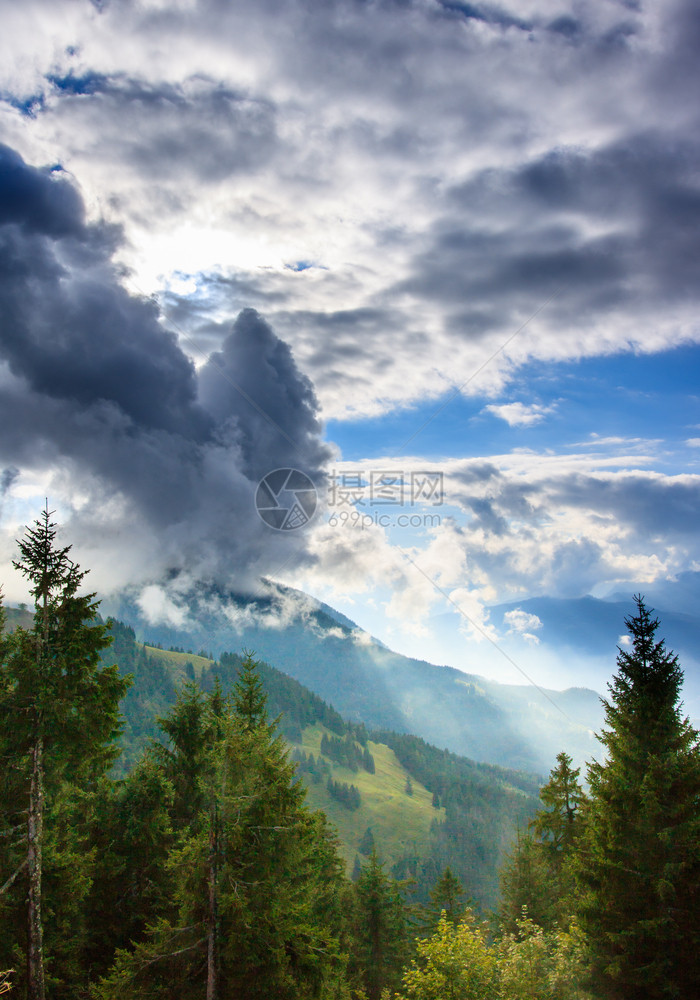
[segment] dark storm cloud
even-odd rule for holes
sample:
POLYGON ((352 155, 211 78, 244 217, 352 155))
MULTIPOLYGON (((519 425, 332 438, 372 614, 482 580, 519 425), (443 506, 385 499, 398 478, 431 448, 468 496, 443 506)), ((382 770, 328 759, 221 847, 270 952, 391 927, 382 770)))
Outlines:
POLYGON ((698 514, 700 507, 700 483, 696 477, 656 478, 643 474, 630 474, 613 478, 593 476, 573 476, 564 481, 543 484, 545 489, 551 490, 550 497, 553 503, 583 510, 594 510, 601 515, 612 515, 624 529, 651 540, 658 537, 686 536, 691 539, 697 536, 698 514))
POLYGON ((696 167, 700 154, 700 145, 690 138, 670 142, 662 133, 652 133, 596 150, 560 149, 515 169, 487 171, 451 191, 452 212, 434 224, 432 242, 414 260, 413 276, 396 289, 452 305, 450 328, 472 337, 508 321, 511 307, 528 299, 534 306, 559 289, 563 293, 551 310, 570 326, 590 324, 592 317, 623 309, 630 313, 696 296, 700 255, 700 195, 696 167))
POLYGON ((320 443, 321 427, 316 415, 318 406, 311 383, 299 371, 288 348, 252 308, 241 312, 220 351, 213 354, 199 374, 200 400, 220 428, 232 422, 246 427, 246 434, 240 440, 243 470, 250 479, 257 479, 272 469, 290 464, 315 475, 330 456, 328 448, 320 443))
POLYGON ((70 75, 48 77, 55 104, 53 113, 66 114, 88 126, 92 121, 103 135, 108 131, 110 146, 129 162, 132 169, 152 172, 160 184, 189 174, 206 183, 216 182, 228 176, 258 168, 271 158, 277 144, 274 106, 269 101, 252 99, 244 93, 203 75, 192 76, 177 84, 150 81, 122 74, 108 75, 94 73, 81 76, 70 75))
POLYGON ((440 7, 448 14, 468 20, 473 20, 496 25, 502 28, 516 27, 524 31, 530 31, 533 26, 532 22, 525 22, 511 15, 502 9, 488 5, 477 5, 456 0, 438 0, 440 7))
POLYGON ((10 467, 3 470, 0 476, 0 497, 5 495, 19 476, 19 470, 14 467, 10 467))
POLYGON ((72 185, 61 174, 59 168, 28 171, 21 157, 6 145, 0 144, 0 225, 14 222, 22 225, 26 230, 37 231, 58 237, 80 233, 83 228, 83 206, 79 195, 72 185))
MULTIPOLYGON (((171 534, 162 556, 173 566, 196 572, 199 560, 211 575, 241 574, 253 565, 262 572, 274 557, 272 537, 254 512, 253 497, 258 478, 272 468, 291 464, 318 478, 329 453, 321 443, 313 389, 296 367, 289 350, 254 310, 242 311, 222 347, 198 375, 172 334, 162 328, 152 301, 129 295, 120 284, 109 257, 115 243, 115 232, 84 224, 82 202, 65 180, 28 166, 11 150, 0 157, 0 188, 20 193, 10 202, 0 232, 0 462, 39 468, 45 463, 74 470, 76 484, 102 499, 118 493, 142 527, 171 534), (25 192, 39 191, 40 198, 31 203, 25 192)), ((9 487, 11 472, 5 471, 2 482, 9 487)))

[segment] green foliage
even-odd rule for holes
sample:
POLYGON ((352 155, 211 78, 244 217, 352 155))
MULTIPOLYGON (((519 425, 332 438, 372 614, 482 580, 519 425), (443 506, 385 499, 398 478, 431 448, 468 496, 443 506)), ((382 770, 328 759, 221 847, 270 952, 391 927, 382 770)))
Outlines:
MULTIPOLYGON (((258 672, 258 667, 251 653, 246 652, 239 668, 239 673, 233 691, 233 706, 237 716, 243 728, 249 731, 255 731, 264 725, 267 721, 267 700, 262 681, 258 672)), ((214 689, 220 692, 220 681, 217 677, 214 689)))
POLYGON ((585 1000, 590 996, 581 985, 587 973, 587 956, 584 938, 579 927, 573 922, 566 932, 555 926, 548 932, 531 920, 525 909, 513 933, 505 935, 495 943, 493 950, 497 964, 499 985, 499 995, 510 1000, 585 1000))
POLYGON ((91 802, 91 838, 95 859, 92 884, 84 905, 87 931, 84 958, 93 978, 106 974, 118 949, 127 949, 131 942, 141 939, 147 926, 153 923, 164 910, 173 888, 172 874, 168 867, 168 858, 175 842, 173 828, 175 791, 164 770, 151 755, 145 755, 124 780, 116 782, 103 781, 91 802))
POLYGON ((655 635, 659 622, 637 597, 637 614, 625 621, 633 642, 630 651, 619 649, 617 673, 609 686, 610 700, 605 703, 606 727, 599 738, 606 752, 606 760, 589 765, 590 802, 577 859, 577 875, 582 893, 580 916, 592 950, 596 980, 607 996, 654 998, 700 996, 700 925, 697 918, 697 899, 700 892, 700 737, 681 714, 679 701, 682 673, 677 659, 655 635))
POLYGON ((554 925, 560 913, 558 888, 552 859, 539 841, 530 833, 519 834, 515 844, 501 871, 501 898, 499 913, 501 926, 510 931, 514 931, 524 908, 540 927, 548 929, 554 925))
POLYGON ((421 862, 412 866, 411 874, 416 880, 416 898, 427 905, 436 875, 448 866, 464 886, 469 896, 485 907, 497 907, 499 894, 499 870, 520 826, 527 825, 535 810, 533 794, 538 788, 538 781, 532 776, 494 766, 477 763, 431 746, 419 738, 383 730, 372 737, 391 747, 413 781, 418 781, 431 792, 433 807, 445 809, 441 816, 434 816, 429 844, 421 862))
POLYGON ((365 990, 369 1000, 379 1000, 382 990, 395 988, 399 984, 402 968, 408 956, 408 939, 406 919, 399 883, 387 876, 375 850, 372 851, 355 884, 355 927, 353 952, 351 956, 351 969, 365 990))
POLYGON ((534 831, 555 862, 559 862, 569 853, 580 830, 581 822, 581 807, 585 802, 585 796, 579 781, 580 768, 572 769, 572 761, 570 756, 564 752, 557 754, 557 767, 552 770, 548 781, 540 791, 540 799, 544 808, 539 811, 532 823, 534 831))
POLYGON ((361 798, 360 793, 355 785, 333 780, 329 777, 327 783, 327 789, 331 796, 343 805, 347 809, 353 811, 360 808, 361 802, 361 798))
POLYGON ((556 929, 548 933, 523 914, 517 923, 516 931, 490 943, 486 924, 478 924, 471 910, 467 910, 462 920, 455 924, 443 914, 433 935, 417 943, 417 955, 403 975, 403 987, 395 1000, 555 1000, 584 1000, 587 996, 579 986, 585 967, 585 950, 581 933, 575 926, 566 934, 556 929))
POLYGON ((69 773, 87 778, 101 773, 114 759, 118 752, 113 741, 120 728, 119 701, 128 688, 128 681, 120 678, 116 667, 100 668, 100 653, 110 645, 109 629, 99 621, 95 595, 77 593, 87 573, 69 558, 71 547, 56 547, 57 528, 46 510, 18 544, 21 559, 12 563, 27 579, 36 604, 32 628, 17 627, 7 638, 0 692, 1 736, 16 760, 27 760, 29 749, 39 737, 43 743, 47 780, 69 773))
POLYGON ((118 752, 114 741, 121 725, 118 704, 128 686, 128 679, 121 678, 116 666, 102 667, 100 657, 110 642, 107 628, 99 619, 94 594, 79 594, 86 573, 69 557, 70 548, 56 545, 57 529, 47 509, 19 543, 20 559, 12 564, 28 580, 35 607, 31 624, 20 624, 0 641, 0 756, 4 763, 0 780, 0 852, 0 869, 5 873, 0 911, 0 965, 7 954, 20 972, 17 978, 17 988, 41 1000, 47 987, 55 995, 75 989, 81 975, 81 954, 86 932, 84 902, 90 889, 95 858, 85 814, 92 793, 118 752))
POLYGON ((323 754, 342 766, 346 767, 356 773, 362 767, 369 773, 375 773, 375 765, 374 760, 366 744, 362 749, 358 746, 352 733, 348 731, 343 739, 333 735, 329 737, 324 733, 322 737, 320 749, 323 754))
MULTIPOLYGON (((434 880, 449 865, 476 901, 485 906, 498 905, 498 870, 519 826, 527 823, 535 809, 532 794, 539 787, 535 777, 469 761, 405 734, 376 733, 377 743, 369 743, 365 726, 343 722, 337 712, 296 681, 262 662, 257 669, 267 697, 268 718, 281 715, 279 730, 286 739, 298 743, 293 752, 299 778, 306 784, 313 805, 326 811, 340 832, 348 868, 352 866, 358 839, 371 824, 389 864, 402 866, 393 873, 415 877, 417 898, 427 904, 434 880), (332 767, 345 768, 350 746, 358 769, 346 774, 333 773, 333 779, 355 785, 361 795, 360 809, 349 810, 330 795, 326 788, 332 767), (410 798, 402 794, 409 774, 414 793, 410 798)), ((137 644, 131 630, 114 622, 115 653, 123 669, 134 673, 134 684, 123 704, 128 726, 123 738, 126 762, 132 767, 151 738, 163 739, 152 717, 166 715, 176 698, 176 688, 187 681, 185 669, 190 654, 163 651, 137 644)), ((211 690, 217 678, 226 691, 235 683, 243 658, 233 653, 222 654, 220 663, 194 662, 202 690, 211 690)))
POLYGON ((358 849, 360 853, 367 857, 369 857, 376 848, 374 837, 371 828, 368 827, 362 837, 358 849))
POLYGON ((500 913, 502 925, 513 932, 524 907, 532 918, 542 928, 552 928, 556 922, 566 925, 573 908, 574 887, 572 865, 576 844, 582 829, 582 813, 587 801, 578 779, 580 769, 572 769, 570 756, 562 751, 557 757, 557 765, 550 773, 549 780, 540 790, 541 807, 530 824, 531 833, 517 838, 516 843, 501 872, 501 897, 500 913))
POLYGON ((437 929, 432 937, 418 942, 417 947, 417 956, 403 975, 402 992, 395 994, 398 1000, 490 1000, 497 995, 498 973, 495 956, 489 946, 484 925, 477 924, 473 915, 469 911, 462 922, 455 925, 444 916, 440 918, 437 929))
POLYGON ((342 987, 344 963, 340 942, 343 933, 342 874, 335 843, 321 815, 309 813, 283 742, 267 718, 265 699, 252 657, 245 658, 232 698, 227 698, 218 684, 207 694, 185 684, 172 711, 161 723, 168 738, 166 746, 155 746, 146 768, 155 767, 172 792, 171 825, 175 835, 165 861, 167 894, 135 946, 118 951, 115 964, 96 991, 96 997, 201 997, 208 982, 216 981, 215 996, 299 998, 337 993, 342 987))
POLYGON ((464 889, 460 880, 453 875, 451 870, 448 866, 442 874, 431 891, 430 896, 433 912, 444 913, 448 921, 454 924, 458 923, 464 913, 465 905, 462 899, 464 895, 464 889))

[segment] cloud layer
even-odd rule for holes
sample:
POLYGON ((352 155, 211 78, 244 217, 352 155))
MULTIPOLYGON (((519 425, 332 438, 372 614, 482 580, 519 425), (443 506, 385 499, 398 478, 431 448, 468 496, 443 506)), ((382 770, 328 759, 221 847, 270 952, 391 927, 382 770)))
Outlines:
MULTIPOLYGON (((322 482, 331 452, 321 439, 321 418, 381 418, 458 390, 517 434, 549 426, 565 408, 518 383, 515 399, 504 394, 529 363, 648 354, 699 341, 700 113, 698 106, 700 15, 692 0, 582 4, 575 0, 523 0, 499 5, 432 0, 141 0, 0 0, 0 114, 6 144, 0 151, 0 496, 6 519, 14 498, 44 490, 65 499, 72 529, 105 580, 123 583, 152 571, 238 581, 245 589, 262 573, 284 574, 303 563, 311 589, 376 590, 401 628, 417 627, 445 593, 468 612, 473 634, 491 629, 487 603, 539 592, 575 593, 674 574, 697 563, 698 476, 667 469, 661 451, 606 427, 589 447, 567 440, 566 456, 548 447, 443 462, 451 505, 442 522, 405 545, 415 567, 397 551, 392 534, 376 523, 351 534, 320 525, 309 534, 271 535, 255 515, 252 499, 258 478, 277 466, 295 465, 322 482)), ((422 456, 417 436, 415 468, 438 467, 436 455, 422 456)), ((536 636, 535 626, 513 619, 514 632, 536 636)), ((698 448, 689 423, 686 448, 698 448)))
POLYGON ((232 583, 243 591, 302 547, 300 540, 280 538, 263 525, 254 509, 254 495, 259 479, 274 468, 292 463, 321 483, 329 451, 321 442, 316 400, 310 382, 299 373, 289 349, 253 309, 242 310, 220 348, 198 372, 160 320, 154 302, 127 293, 111 260, 120 235, 113 228, 85 224, 82 200, 61 171, 32 168, 8 147, 0 147, 0 189, 10 194, 0 204, 0 403, 2 486, 4 494, 17 477, 17 469, 51 471, 53 494, 79 505, 78 533, 84 543, 103 546, 100 560, 115 559, 113 583, 176 572, 232 583))
POLYGON ((217 322, 233 301, 263 309, 316 386, 325 414, 378 414, 468 381, 467 391, 488 391, 528 358, 563 359, 697 341, 698 181, 698 110, 690 96, 698 79, 699 14, 690 0, 639 5, 530 2, 509 7, 426 0, 249 2, 52 3, 28 0, 24 13, 8 17, 0 88, 6 95, 5 123, 17 146, 37 163, 51 156, 79 174, 90 208, 122 223, 131 242, 119 251, 149 292, 176 270, 198 273, 199 295, 170 297, 170 307, 199 344, 216 347, 217 322), (497 351, 478 379, 470 377, 497 351), (523 333, 499 351, 524 323, 523 333))

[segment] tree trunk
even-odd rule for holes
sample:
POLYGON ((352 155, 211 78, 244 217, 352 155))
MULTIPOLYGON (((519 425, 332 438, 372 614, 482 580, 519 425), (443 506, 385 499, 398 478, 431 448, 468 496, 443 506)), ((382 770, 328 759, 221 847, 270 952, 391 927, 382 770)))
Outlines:
POLYGON ((217 851, 218 847, 217 838, 217 821, 216 810, 213 810, 210 825, 208 889, 209 887, 207 942, 208 940, 207 959, 207 979, 206 1000, 217 1000, 218 994, 217 914, 217 851))
POLYGON ((42 880, 43 802, 43 740, 40 735, 35 741, 32 751, 32 770, 30 786, 27 833, 27 857, 29 888, 28 893, 28 939, 27 958, 28 1000, 45 1000, 44 964, 43 957, 43 933, 41 912, 42 880))

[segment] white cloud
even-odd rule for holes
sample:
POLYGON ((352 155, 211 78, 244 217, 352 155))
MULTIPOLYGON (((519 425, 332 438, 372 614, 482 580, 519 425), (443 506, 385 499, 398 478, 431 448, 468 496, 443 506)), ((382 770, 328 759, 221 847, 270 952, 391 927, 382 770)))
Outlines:
POLYGON ((519 608, 504 613, 504 623, 508 625, 508 632, 520 634, 524 638, 535 641, 536 643, 540 640, 531 633, 542 628, 542 623, 537 615, 528 613, 519 608))
POLYGON ((549 414, 555 411, 555 406, 543 406, 539 404, 532 404, 528 405, 521 402, 514 402, 507 404, 492 404, 485 407, 485 412, 489 412, 503 420, 510 426, 529 426, 539 423, 549 414))
MULTIPOLYGON (((669 216, 657 217, 660 200, 683 202, 690 183, 683 164, 697 160, 691 82, 696 72, 689 41, 690 8, 679 0, 663 12, 564 2, 558 11, 575 35, 558 30, 549 4, 539 0, 484 19, 431 0, 403 4, 196 2, 91 6, 62 0, 28 0, 21 8, 4 4, 0 88, 19 105, 35 99, 33 118, 6 103, 3 116, 6 138, 35 163, 62 162, 78 180, 92 212, 123 225, 128 239, 120 253, 135 287, 149 293, 167 287, 175 271, 202 278, 196 299, 182 297, 172 317, 199 341, 246 304, 261 308, 313 379, 327 416, 378 414, 466 383, 464 392, 499 392, 515 367, 532 358, 571 359, 628 350, 651 351, 697 338, 696 304, 686 272, 695 250, 669 216), (287 265, 312 260, 320 267, 296 272, 287 265)), ((492 411, 513 425, 536 423, 547 410, 513 403, 492 411)))
MULTIPOLYGON (((0 79, 4 138, 34 164, 62 163, 82 192, 91 218, 112 222, 125 282, 136 291, 154 292, 197 363, 220 345, 242 306, 259 308, 314 382, 326 417, 376 416, 453 391, 498 399, 520 367, 533 359, 561 361, 662 350, 698 341, 695 263, 700 251, 697 222, 698 67, 691 2, 636 5, 559 3, 560 29, 548 0, 489 8, 487 20, 435 1, 318 4, 315 0, 106 4, 29 0, 3 4, 0 79)), ((527 452, 434 464, 447 478, 449 514, 402 557, 387 531, 376 525, 346 531, 318 524, 306 535, 306 562, 293 579, 317 591, 381 600, 395 627, 418 630, 448 594, 491 636, 487 603, 545 591, 568 593, 679 572, 700 558, 695 525, 699 479, 650 471, 659 460, 659 442, 601 434, 560 454, 527 452)), ((182 557, 182 533, 149 533, 117 495, 84 483, 68 463, 46 474, 99 582, 126 583, 140 564, 168 565, 182 557), (105 502, 101 511, 84 509, 86 495, 105 502)), ((205 526, 226 522, 229 498, 240 486, 234 451, 210 453, 205 526)), ((511 426, 536 426, 554 412, 554 406, 517 400, 485 409, 511 426)), ((256 573, 270 570, 263 537, 239 519, 236 525, 256 573)), ((189 552, 215 563, 221 549, 185 520, 189 552)), ((5 523, 21 521, 28 469, 3 501, 5 523)), ((177 614, 150 591, 145 599, 151 614, 177 614)), ((535 639, 534 624, 517 631, 535 639)))
POLYGON ((137 603, 148 623, 152 625, 166 624, 178 628, 186 626, 188 619, 187 608, 177 605, 170 594, 158 585, 150 585, 142 589, 137 599, 137 603))
MULTIPOLYGON (((488 606, 546 593, 578 597, 601 585, 610 590, 633 581, 650 582, 691 568, 700 557, 695 511, 700 503, 700 475, 670 476, 638 468, 639 454, 546 454, 521 452, 484 459, 452 460, 438 464, 419 457, 403 459, 402 467, 441 470, 444 476, 445 508, 441 522, 427 530, 421 542, 401 554, 381 527, 343 531, 319 525, 310 536, 316 562, 291 581, 315 592, 332 585, 337 595, 381 593, 387 616, 422 635, 429 615, 458 607, 465 615, 465 627, 474 638, 481 628, 496 641, 498 632, 488 618, 488 606)), ((539 620, 517 609, 506 616, 505 629, 536 645, 539 620)), ((361 464, 368 478, 372 468, 392 468, 390 459, 376 458, 361 464)))

